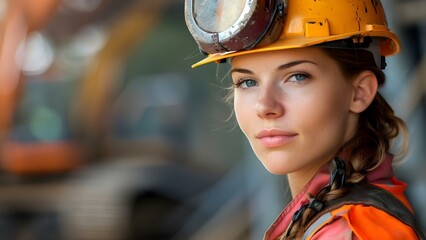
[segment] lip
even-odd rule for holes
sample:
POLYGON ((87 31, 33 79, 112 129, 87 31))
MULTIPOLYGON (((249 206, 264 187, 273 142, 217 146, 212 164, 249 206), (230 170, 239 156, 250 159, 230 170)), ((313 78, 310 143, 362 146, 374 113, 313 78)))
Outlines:
POLYGON ((256 139, 259 139, 260 143, 265 147, 268 148, 272 148, 281 146, 286 144, 292 141, 298 134, 292 132, 284 131, 276 129, 266 129, 261 131, 256 135, 256 139))

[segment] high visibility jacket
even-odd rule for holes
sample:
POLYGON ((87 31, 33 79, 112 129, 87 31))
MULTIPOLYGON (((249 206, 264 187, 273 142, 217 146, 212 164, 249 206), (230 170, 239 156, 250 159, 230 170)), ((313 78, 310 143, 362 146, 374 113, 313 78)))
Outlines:
MULTIPOLYGON (((305 232, 304 239, 320 240, 327 239, 405 239, 409 240, 414 239, 420 239, 412 228, 383 210, 374 207, 361 204, 345 204, 319 217, 305 232)), ((295 211, 299 209, 303 204, 309 202, 309 196, 315 196, 318 191, 328 183, 330 177, 327 169, 323 166, 319 171, 307 185, 290 203, 271 226, 265 234, 265 240, 276 239, 283 234, 287 228, 295 211)), ((367 175, 368 181, 373 184, 388 191, 398 199, 404 205, 411 210, 411 207, 404 194, 406 188, 406 184, 394 178, 391 163, 392 158, 389 156, 379 167, 367 175)))
MULTIPOLYGON (((401 193, 390 187, 381 185, 380 187, 370 187, 366 189, 360 186, 351 191, 358 191, 357 197, 347 197, 341 204, 334 207, 330 204, 331 210, 319 215, 307 229, 304 233, 303 239, 330 239, 331 236, 334 239, 343 239, 329 234, 335 234, 332 229, 339 228, 346 233, 347 239, 419 239, 411 225, 417 229, 420 234, 421 230, 419 226, 414 222, 414 218, 410 211, 409 205, 404 205, 403 201, 407 204, 405 196, 401 193), (346 224, 337 224, 332 222, 339 219, 346 224), (373 206, 375 201, 377 206, 373 206), (388 192, 381 190, 386 189, 388 192)), ((399 181, 392 179, 396 183, 399 181)))

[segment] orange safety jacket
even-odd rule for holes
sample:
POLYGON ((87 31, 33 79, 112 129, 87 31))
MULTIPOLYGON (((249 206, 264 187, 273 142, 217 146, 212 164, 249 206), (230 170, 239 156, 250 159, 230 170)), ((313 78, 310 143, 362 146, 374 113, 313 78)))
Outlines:
MULTIPOLYGON (((420 239, 412 227, 387 212, 385 206, 381 209, 364 203, 363 201, 356 203, 344 203, 318 216, 305 230, 303 239, 319 240, 330 239, 420 239)), ((327 184, 330 176, 325 165, 319 171, 307 185, 290 203, 271 226, 265 234, 264 240, 278 239, 284 233, 288 226, 295 211, 308 201, 310 196, 315 196, 320 189, 327 184)), ((390 155, 378 168, 367 174, 368 182, 386 190, 398 199, 397 203, 400 204, 400 208, 408 207, 407 213, 412 211, 409 203, 404 194, 406 188, 406 184, 394 178, 391 163, 393 159, 390 155)), ((386 205, 386 202, 389 197, 387 197, 382 204, 386 205)))
MULTIPOLYGON (((338 227, 333 225, 333 221, 340 219, 346 222, 345 226, 347 235, 354 235, 349 239, 420 239, 425 239, 421 229, 415 221, 412 211, 403 193, 385 185, 375 187, 370 185, 353 185, 347 196, 333 202, 328 203, 329 206, 315 218, 304 232, 303 239, 328 239, 332 229, 338 227)), ((393 179, 396 184, 397 179, 393 179)))

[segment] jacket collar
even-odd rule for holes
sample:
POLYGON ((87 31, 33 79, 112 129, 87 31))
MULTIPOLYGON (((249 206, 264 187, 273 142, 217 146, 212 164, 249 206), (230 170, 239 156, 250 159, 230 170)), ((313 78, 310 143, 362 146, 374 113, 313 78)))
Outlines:
MULTIPOLYGON (((304 204, 308 203, 310 197, 314 196, 323 188, 329 183, 330 179, 330 175, 328 171, 328 163, 319 169, 315 175, 300 192, 293 199, 286 207, 274 222, 269 228, 265 234, 264 240, 277 239, 287 228, 290 223, 294 213, 304 204)), ((373 170, 367 173, 367 178, 368 182, 376 184, 392 184, 393 171, 392 166, 392 161, 393 157, 389 154, 380 165, 373 170)))

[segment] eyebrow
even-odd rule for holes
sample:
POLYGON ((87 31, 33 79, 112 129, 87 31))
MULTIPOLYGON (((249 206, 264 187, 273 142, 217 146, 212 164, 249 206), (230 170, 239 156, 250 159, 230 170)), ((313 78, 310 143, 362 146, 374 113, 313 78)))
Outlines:
MULTIPOLYGON (((307 60, 296 60, 298 61, 294 61, 280 65, 277 69, 280 70, 284 70, 300 64, 306 63, 310 63, 315 65, 319 65, 317 63, 307 60)), ((235 72, 246 74, 254 74, 251 70, 242 68, 235 68, 231 70, 231 74, 235 72)))

